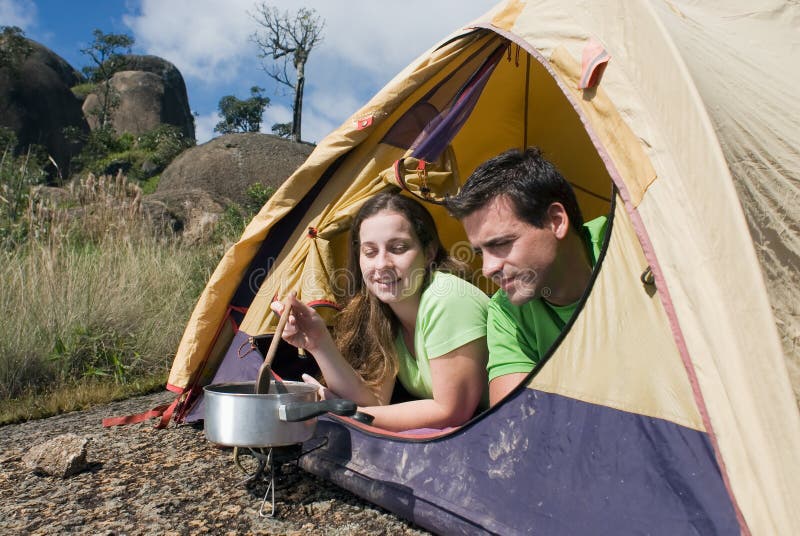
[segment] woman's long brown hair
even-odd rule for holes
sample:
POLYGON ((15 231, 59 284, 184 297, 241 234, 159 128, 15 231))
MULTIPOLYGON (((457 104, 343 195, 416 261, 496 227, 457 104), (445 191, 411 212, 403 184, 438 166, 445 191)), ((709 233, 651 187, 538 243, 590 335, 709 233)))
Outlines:
POLYGON ((350 233, 349 269, 354 278, 347 304, 337 317, 334 332, 336 342, 343 355, 371 388, 376 390, 385 378, 396 376, 398 369, 398 356, 395 346, 395 340, 399 333, 400 325, 391 308, 366 290, 360 267, 360 228, 363 221, 383 211, 394 212, 404 217, 410 224, 425 253, 433 250, 433 257, 427 265, 423 289, 429 284, 433 270, 464 274, 464 266, 449 256, 442 245, 432 216, 418 201, 394 192, 388 192, 376 195, 364 203, 354 219, 350 233))

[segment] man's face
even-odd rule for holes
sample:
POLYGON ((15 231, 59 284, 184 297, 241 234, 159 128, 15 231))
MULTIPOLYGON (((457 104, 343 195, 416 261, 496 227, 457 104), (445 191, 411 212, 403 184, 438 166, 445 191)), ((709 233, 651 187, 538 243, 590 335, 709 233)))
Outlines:
POLYGON ((492 280, 506 292, 512 304, 521 305, 540 296, 547 298, 553 289, 548 287, 553 265, 556 261, 559 241, 550 221, 546 220, 543 228, 538 228, 518 218, 514 212, 513 205, 507 196, 502 195, 494 198, 483 207, 464 218, 462 222, 471 245, 482 254, 483 274, 492 280))

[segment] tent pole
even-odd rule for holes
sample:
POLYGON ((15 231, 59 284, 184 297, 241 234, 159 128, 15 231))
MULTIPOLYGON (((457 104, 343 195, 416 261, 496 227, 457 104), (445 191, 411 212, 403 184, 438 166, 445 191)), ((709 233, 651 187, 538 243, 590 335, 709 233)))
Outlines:
POLYGON ((530 54, 526 53, 526 70, 525 83, 524 106, 524 120, 523 143, 522 150, 525 150, 528 146, 528 123, 529 101, 531 59, 530 54))

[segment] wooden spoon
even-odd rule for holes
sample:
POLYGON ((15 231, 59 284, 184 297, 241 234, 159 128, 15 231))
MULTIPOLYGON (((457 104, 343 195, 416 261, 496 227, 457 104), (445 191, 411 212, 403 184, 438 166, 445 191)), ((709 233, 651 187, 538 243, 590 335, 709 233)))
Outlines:
MULTIPOLYGON (((267 394, 270 390, 270 384, 273 377, 271 369, 271 363, 275 356, 280 340, 291 310, 290 306, 284 304, 284 310, 279 319, 277 326, 266 355, 260 368, 255 386, 255 394, 267 394)), ((276 385, 281 392, 287 391, 283 385, 277 386, 278 381, 276 379, 276 385)))

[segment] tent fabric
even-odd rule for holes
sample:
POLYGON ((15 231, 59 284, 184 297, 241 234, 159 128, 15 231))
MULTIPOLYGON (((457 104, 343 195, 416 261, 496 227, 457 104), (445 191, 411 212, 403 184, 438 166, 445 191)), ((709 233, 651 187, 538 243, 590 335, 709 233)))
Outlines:
POLYGON ((738 193, 765 278, 796 396, 800 401, 800 227, 800 145, 797 140, 800 127, 800 107, 795 91, 800 84, 800 70, 793 68, 800 53, 800 7, 796 3, 772 2, 754 3, 736 0, 712 6, 691 2, 659 2, 655 4, 659 18, 670 33, 696 85, 708 113, 738 193))
MULTIPOLYGON (((797 51, 799 7, 791 2, 734 0, 721 8, 685 0, 643 2, 566 0, 508 0, 430 49, 402 71, 349 120, 324 139, 253 220, 213 274, 187 326, 167 386, 189 398, 210 381, 237 340, 273 332, 276 322, 268 303, 294 289, 307 301, 333 305, 346 295, 351 275, 345 271, 348 223, 365 200, 391 185, 391 168, 421 145, 430 160, 444 147, 457 176, 465 177, 483 161, 511 147, 538 145, 574 187, 586 220, 605 213, 611 217, 612 233, 579 312, 522 389, 460 429, 419 443, 415 457, 447 458, 464 445, 478 445, 475 456, 494 434, 515 434, 516 440, 495 449, 496 461, 536 469, 537 444, 561 451, 573 425, 590 440, 574 452, 575 460, 588 458, 608 469, 606 476, 588 470, 585 483, 559 472, 541 482, 522 474, 506 483, 522 501, 552 495, 555 485, 578 494, 585 485, 588 500, 603 492, 596 479, 630 473, 655 487, 632 492, 633 496, 651 498, 639 519, 615 518, 625 533, 690 506, 678 497, 682 488, 697 498, 696 513, 679 521, 700 531, 776 534, 800 534, 800 461, 800 419, 788 371, 797 369, 798 246, 797 223, 798 144, 795 140, 799 101, 792 97, 799 72, 787 68, 797 51), (590 87, 581 90, 583 52, 600 42, 611 59, 590 87), (632 449, 603 449, 603 458, 592 458, 592 445, 599 446, 610 437, 631 437, 632 449), (688 477, 696 463, 698 480, 688 477)), ((364 495, 392 509, 392 498, 371 490, 382 484, 420 502, 409 515, 436 515, 435 495, 409 473, 394 473, 369 453, 389 452, 389 434, 335 418, 328 428, 330 454, 310 455, 304 466, 350 486, 342 475, 362 474, 364 495), (336 453, 358 441, 361 450, 336 453)), ((499 519, 482 511, 505 499, 501 487, 489 498, 479 485, 465 495, 453 492, 448 510, 454 522, 491 529, 499 519)), ((581 502, 557 501, 518 519, 562 532, 573 515, 577 534, 605 518, 599 510, 580 511, 581 502)), ((474 283, 491 293, 459 225, 439 206, 429 205, 447 249, 472 264, 474 283)), ((608 490, 620 516, 629 490, 615 484, 608 490)), ((330 321, 335 309, 320 308, 330 321)), ((464 467, 457 459, 445 467, 464 467)))
POLYGON ((736 534, 739 527, 735 511, 719 471, 707 434, 672 423, 532 389, 521 389, 493 412, 490 419, 479 420, 461 433, 435 443, 384 438, 379 448, 383 464, 374 463, 375 439, 367 432, 326 419, 318 421, 320 442, 328 438, 319 455, 301 457, 301 466, 365 497, 379 497, 381 505, 439 534, 561 534, 565 535, 640 534, 672 536, 678 534, 736 534), (434 511, 427 504, 439 504, 434 511))

